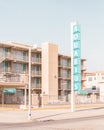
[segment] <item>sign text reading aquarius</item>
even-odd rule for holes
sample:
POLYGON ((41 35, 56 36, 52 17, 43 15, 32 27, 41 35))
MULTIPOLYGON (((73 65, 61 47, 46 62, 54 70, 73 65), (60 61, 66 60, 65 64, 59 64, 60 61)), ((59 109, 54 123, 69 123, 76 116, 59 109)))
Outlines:
POLYGON ((81 39, 80 41, 81 37, 80 30, 80 25, 74 25, 73 28, 73 76, 74 86, 74 90, 77 91, 81 89, 81 39))

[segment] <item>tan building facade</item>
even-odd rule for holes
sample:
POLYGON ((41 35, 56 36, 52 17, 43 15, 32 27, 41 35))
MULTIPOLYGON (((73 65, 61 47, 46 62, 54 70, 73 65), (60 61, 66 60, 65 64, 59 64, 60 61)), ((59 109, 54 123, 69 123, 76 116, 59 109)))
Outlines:
POLYGON ((47 43, 43 45, 42 48, 42 93, 47 95, 49 96, 49 100, 58 100, 58 46, 54 44, 49 44, 47 43))
MULTIPOLYGON (((42 104, 46 104, 52 102, 58 102, 59 100, 63 100, 68 101, 68 95, 70 94, 71 90, 71 57, 60 54, 58 54, 58 46, 55 44, 50 43, 46 43, 42 45, 42 48, 35 48, 32 46, 19 43, 10 42, 8 43, 0 43, 0 103, 3 104, 25 104, 25 106, 28 102, 28 77, 29 71, 28 73, 29 67, 29 48, 31 48, 31 87, 32 101, 32 105, 42 104)), ((85 59, 81 60, 82 69, 81 67, 82 77, 82 89, 84 88, 85 76, 85 66, 84 68, 85 59)))

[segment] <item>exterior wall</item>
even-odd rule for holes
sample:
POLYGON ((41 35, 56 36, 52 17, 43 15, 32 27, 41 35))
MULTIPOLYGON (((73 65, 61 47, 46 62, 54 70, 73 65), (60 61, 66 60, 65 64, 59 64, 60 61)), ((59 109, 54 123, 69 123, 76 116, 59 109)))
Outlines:
POLYGON ((91 73, 87 73, 86 76, 86 88, 93 88, 91 87, 96 86, 96 88, 100 88, 100 83, 101 85, 104 81, 104 72, 93 72, 91 73))
POLYGON ((49 58, 47 57, 49 57, 48 53, 49 53, 48 45, 46 44, 47 45, 42 45, 42 93, 44 94, 48 94, 49 96, 49 87, 48 89, 49 83, 49 58))
POLYGON ((86 88, 92 88, 92 86, 94 86, 99 87, 98 78, 99 77, 95 74, 90 75, 92 74, 88 75, 86 75, 86 88))
POLYGON ((104 102, 104 72, 102 71, 98 71, 100 72, 96 72, 86 73, 86 88, 88 92, 92 97, 93 98, 92 102, 96 102, 96 101, 98 98, 100 102, 104 102))
POLYGON ((100 86, 100 101, 103 102, 104 102, 104 83, 101 83, 100 86))
POLYGON ((50 100, 57 100, 58 98, 58 49, 57 45, 53 44, 47 44, 47 43, 43 45, 42 48, 42 90, 43 94, 49 95, 50 96, 50 100))

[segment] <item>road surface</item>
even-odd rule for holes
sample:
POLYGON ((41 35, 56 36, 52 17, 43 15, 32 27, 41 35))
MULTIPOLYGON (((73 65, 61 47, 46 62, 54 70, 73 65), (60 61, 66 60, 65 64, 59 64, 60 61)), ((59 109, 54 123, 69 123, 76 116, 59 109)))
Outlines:
POLYGON ((0 130, 104 130, 104 115, 100 115, 98 116, 84 117, 71 119, 67 119, 55 120, 51 120, 37 121, 35 120, 31 122, 25 123, 0 123, 0 130))

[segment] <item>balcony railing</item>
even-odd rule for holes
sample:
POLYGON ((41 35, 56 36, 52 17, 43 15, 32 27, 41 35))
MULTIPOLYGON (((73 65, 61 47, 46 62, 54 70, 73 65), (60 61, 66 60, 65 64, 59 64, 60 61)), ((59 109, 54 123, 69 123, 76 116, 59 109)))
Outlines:
POLYGON ((37 63, 41 63, 41 58, 37 58, 33 57, 32 56, 31 61, 37 63))
POLYGON ((60 74, 60 72, 58 76, 62 78, 70 78, 72 76, 68 74, 60 74))
POLYGON ((31 83, 32 88, 36 89, 40 89, 41 88, 41 84, 32 83, 32 85, 31 83))
POLYGON ((15 83, 13 82, 18 83, 24 83, 28 82, 28 77, 26 76, 21 75, 23 76, 20 75, 5 75, 1 74, 0 77, 0 82, 4 82, 15 83))
POLYGON ((58 66, 61 67, 65 67, 70 68, 72 66, 68 64, 59 63, 58 66))
POLYGON ((8 76, 0 75, 0 82, 14 82, 21 83, 25 82, 23 78, 24 77, 18 76, 9 76, 11 75, 8 76))
POLYGON ((28 58, 26 56, 18 55, 13 55, 13 59, 15 62, 15 60, 19 61, 23 61, 28 62, 28 58))
POLYGON ((31 74, 34 75, 41 75, 41 71, 34 71, 32 70, 31 74))
POLYGON ((59 88, 59 89, 66 90, 70 90, 71 88, 71 86, 67 85, 61 85, 60 83, 59 88))
POLYGON ((6 60, 6 61, 9 60, 7 61, 12 60, 13 60, 12 56, 10 54, 6 56, 2 56, 2 58, 0 55, 0 63, 6 60))

